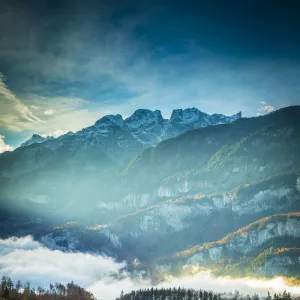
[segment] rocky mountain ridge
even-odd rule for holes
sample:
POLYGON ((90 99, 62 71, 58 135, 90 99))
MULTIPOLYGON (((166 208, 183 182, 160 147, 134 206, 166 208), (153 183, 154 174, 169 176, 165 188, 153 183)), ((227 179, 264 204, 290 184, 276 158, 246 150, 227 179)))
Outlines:
MULTIPOLYGON (((152 111, 147 109, 138 109, 129 117, 124 120, 121 115, 107 115, 99 119, 95 124, 75 133, 69 132, 55 139, 49 136, 45 138, 35 134, 21 145, 22 147, 31 145, 37 143, 43 143, 43 147, 53 149, 60 147, 63 142, 70 140, 76 144, 80 143, 100 148, 110 157, 120 163, 128 162, 128 160, 145 148, 153 146, 159 142, 178 135, 192 129, 202 128, 210 125, 225 124, 229 123, 241 118, 241 112, 231 116, 227 116, 220 114, 209 115, 195 108, 190 108, 186 109, 175 109, 172 114, 169 120, 163 118, 159 110, 152 111), (131 155, 121 155, 121 150, 126 153, 126 149, 131 151, 131 155)), ((78 148, 82 147, 79 144, 78 148)))
MULTIPOLYGON (((300 163, 299 159, 300 145, 300 106, 285 108, 264 116, 252 118, 241 118, 231 123, 194 129, 172 138, 160 142, 155 146, 144 149, 138 139, 151 141, 157 137, 155 130, 164 127, 164 121, 159 112, 151 113, 151 117, 139 110, 128 120, 123 120, 121 116, 106 116, 91 127, 74 134, 20 148, 0 155, 0 186, 1 212, 6 211, 1 220, 2 234, 32 234, 49 248, 67 251, 83 251, 104 253, 129 262, 137 260, 146 265, 154 263, 164 257, 169 257, 188 248, 213 242, 251 223, 274 214, 296 213, 300 211, 300 163), (124 167, 111 157, 129 158, 133 150, 142 152, 124 167), (20 214, 29 216, 27 220, 20 219, 20 214), (15 220, 20 220, 19 228, 15 220), (169 243, 162 243, 166 238, 169 243)), ((183 117, 184 111, 175 111, 171 122, 190 124, 188 120, 194 120, 194 112, 189 114, 192 118, 183 117)), ((240 262, 232 261, 226 265, 231 267, 239 265, 239 269, 247 269, 249 265, 242 257, 240 262)), ((274 250, 271 255, 283 264, 289 260, 274 250)), ((298 237, 291 236, 286 241, 299 241, 298 237)), ((271 262, 264 272, 269 268, 278 273, 271 262)), ((284 252, 286 257, 291 254, 293 250, 284 252)), ((246 257, 255 257, 247 253, 242 253, 246 257)), ((214 264, 220 264, 218 259, 214 264)))
POLYGON ((21 144, 21 147, 28 146, 33 145, 31 144, 42 143, 49 140, 53 140, 55 138, 52 136, 43 137, 37 134, 33 134, 32 136, 21 144))

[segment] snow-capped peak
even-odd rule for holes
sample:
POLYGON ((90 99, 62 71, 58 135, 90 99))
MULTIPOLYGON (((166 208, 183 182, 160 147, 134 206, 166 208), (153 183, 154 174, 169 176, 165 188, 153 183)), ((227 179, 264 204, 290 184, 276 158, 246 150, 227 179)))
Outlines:
POLYGON ((71 131, 69 131, 65 134, 68 136, 73 136, 75 134, 71 131))
POLYGON ((236 120, 241 118, 242 116, 242 112, 241 111, 235 114, 230 117, 229 117, 231 121, 232 122, 236 120))
POLYGON ((69 132, 55 139, 52 137, 45 137, 35 134, 21 145, 26 146, 36 143, 43 143, 43 146, 52 149, 56 149, 64 144, 63 139, 67 142, 72 142, 72 149, 81 148, 82 145, 94 147, 99 147, 109 156, 119 161, 123 153, 123 149, 129 149, 124 156, 129 157, 136 154, 140 150, 133 149, 142 149, 155 145, 159 142, 176 136, 189 130, 201 128, 212 125, 224 124, 233 122, 241 117, 241 112, 231 116, 227 116, 220 114, 209 115, 194 107, 185 109, 174 109, 170 118, 165 120, 159 110, 139 109, 135 111, 132 115, 124 120, 120 114, 103 116, 93 125, 83 129, 75 133, 69 132))
POLYGON ((124 121, 121 115, 119 114, 115 115, 107 115, 103 117, 97 121, 96 120, 95 126, 111 125, 115 125, 121 127, 125 126, 124 125, 124 121))
POLYGON ((45 141, 54 139, 54 137, 52 136, 43 137, 37 134, 33 134, 32 136, 23 143, 22 142, 21 147, 26 146, 32 145, 32 144, 45 142, 45 141))
POLYGON ((222 114, 214 114, 210 116, 210 122, 215 125, 220 124, 230 123, 236 121, 236 120, 241 118, 241 112, 240 112, 230 116, 226 116, 222 114))
POLYGON ((188 125, 192 123, 197 123, 202 119, 209 116, 207 114, 202 112, 198 109, 194 107, 193 108, 181 109, 174 109, 171 116, 170 121, 170 123, 172 123, 188 125))
POLYGON ((125 118, 125 123, 128 127, 136 129, 137 128, 144 125, 157 124, 162 124, 163 120, 163 118, 161 114, 161 111, 157 110, 153 111, 146 109, 137 109, 131 116, 126 119, 125 118))

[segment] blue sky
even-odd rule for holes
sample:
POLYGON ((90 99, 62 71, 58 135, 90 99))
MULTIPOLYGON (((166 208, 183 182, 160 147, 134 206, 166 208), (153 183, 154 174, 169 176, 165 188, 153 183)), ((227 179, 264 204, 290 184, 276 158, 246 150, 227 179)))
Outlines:
POLYGON ((270 111, 285 105, 300 104, 300 67, 300 37, 298 33, 300 22, 298 1, 234 1, 230 0, 194 1, 129 1, 29 0, 25 1, 3 0, 0 4, 0 101, 0 148, 9 145, 16 146, 33 133, 57 135, 70 130, 76 131, 93 123, 103 115, 121 113, 125 118, 138 108, 160 109, 166 118, 174 108, 185 108, 194 106, 205 112, 231 114, 241 111, 244 116, 252 116, 270 111))

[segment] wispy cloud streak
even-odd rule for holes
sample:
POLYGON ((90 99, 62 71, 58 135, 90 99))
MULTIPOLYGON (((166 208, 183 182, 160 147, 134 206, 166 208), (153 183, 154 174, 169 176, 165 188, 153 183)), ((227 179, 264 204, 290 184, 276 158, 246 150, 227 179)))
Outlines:
POLYGON ((42 122, 38 117, 34 115, 28 107, 19 99, 16 96, 6 85, 4 81, 4 77, 2 73, 0 73, 0 125, 7 129, 14 131, 21 131, 27 128, 32 126, 32 123, 38 123, 42 122))

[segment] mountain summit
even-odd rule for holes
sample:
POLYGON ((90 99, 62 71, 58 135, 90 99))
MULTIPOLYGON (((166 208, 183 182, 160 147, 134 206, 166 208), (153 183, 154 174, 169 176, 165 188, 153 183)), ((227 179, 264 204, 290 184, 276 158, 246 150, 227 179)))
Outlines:
POLYGON ((40 143, 50 140, 54 139, 54 137, 52 136, 43 137, 37 134, 33 134, 31 137, 21 144, 21 146, 28 146, 36 143, 40 143))
POLYGON ((120 114, 104 116, 95 122, 95 124, 71 135, 67 134, 59 137, 55 139, 51 137, 44 138, 35 134, 20 146, 28 146, 38 143, 44 143, 43 146, 52 149, 61 146, 61 141, 65 139, 72 140, 74 145, 79 150, 83 145, 87 146, 98 147, 109 157, 119 162, 126 162, 147 147, 155 146, 159 142, 183 133, 189 130, 201 128, 212 125, 225 124, 232 122, 242 117, 240 112, 232 116, 226 116, 222 114, 216 114, 210 115, 201 111, 195 107, 185 109, 174 109, 171 115, 170 119, 164 119, 160 110, 138 109, 129 117, 124 120, 120 114))

